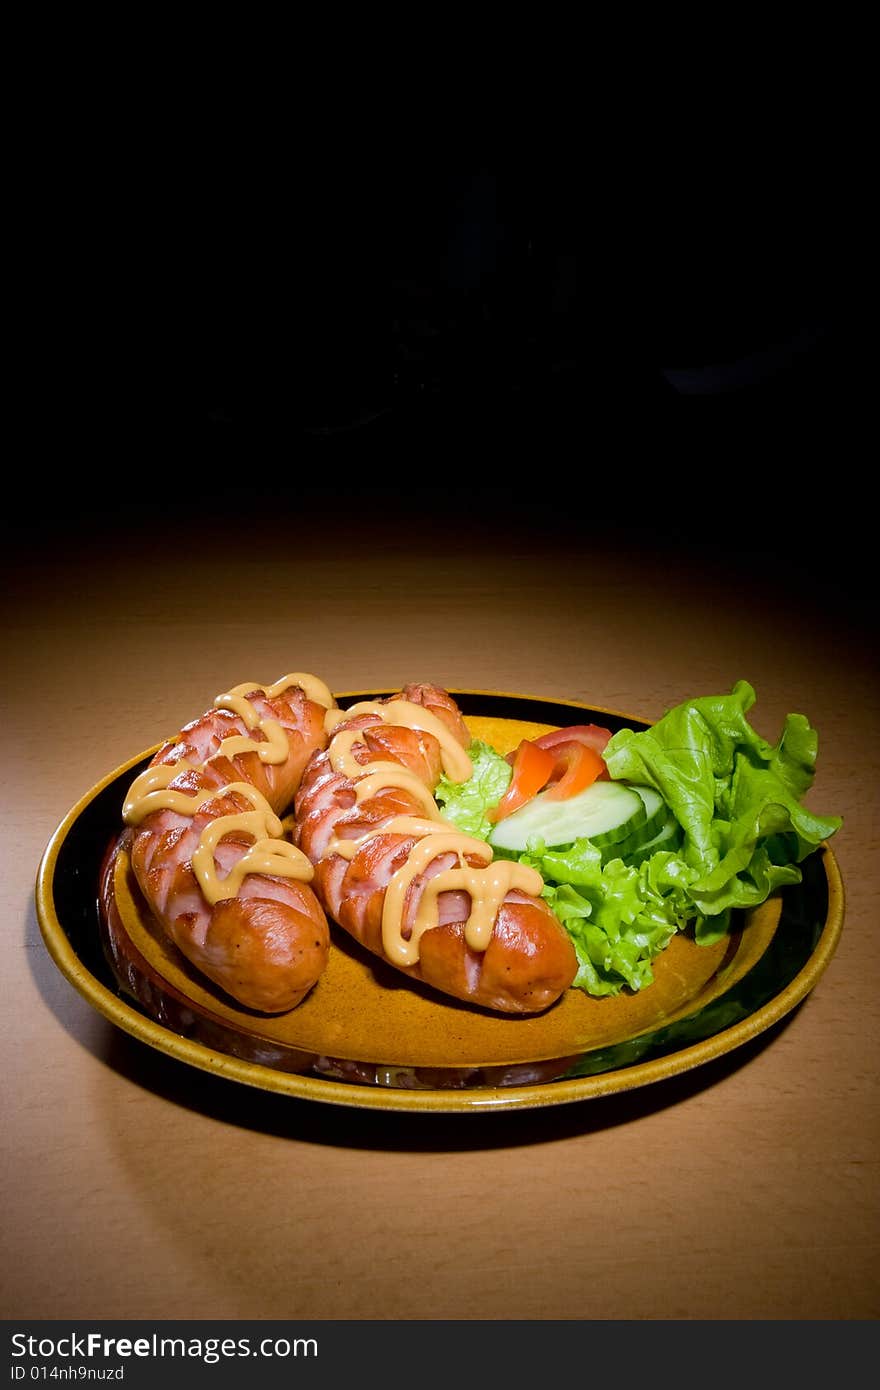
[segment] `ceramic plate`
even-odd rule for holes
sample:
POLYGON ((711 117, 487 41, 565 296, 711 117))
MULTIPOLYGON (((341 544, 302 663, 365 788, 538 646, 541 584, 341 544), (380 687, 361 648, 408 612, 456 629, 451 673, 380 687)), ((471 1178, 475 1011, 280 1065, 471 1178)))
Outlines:
MULTIPOLYGON (((252 1086, 320 1102, 365 1108, 427 1112, 506 1110, 556 1105, 638 1087, 698 1066, 747 1042, 791 1011, 816 984, 836 948, 843 922, 843 889, 834 856, 825 845, 802 864, 803 880, 738 918, 728 939, 704 948, 680 933, 654 964, 655 984, 637 994, 598 999, 572 989, 540 1016, 510 1017, 471 1007, 412 982, 336 931, 327 970, 302 1004, 288 1015, 270 1018, 243 1009, 204 979, 161 937, 136 888, 125 851, 118 848, 122 802, 132 780, 153 755, 154 747, 108 774, 71 809, 50 840, 40 864, 35 899, 43 938, 59 970, 96 1009, 130 1035, 186 1063, 252 1086)), ((471 731, 505 753, 525 738, 568 724, 596 722, 612 729, 645 727, 643 720, 582 704, 479 691, 454 691, 471 731)), ((391 692, 359 691, 337 696, 341 704, 391 692)))

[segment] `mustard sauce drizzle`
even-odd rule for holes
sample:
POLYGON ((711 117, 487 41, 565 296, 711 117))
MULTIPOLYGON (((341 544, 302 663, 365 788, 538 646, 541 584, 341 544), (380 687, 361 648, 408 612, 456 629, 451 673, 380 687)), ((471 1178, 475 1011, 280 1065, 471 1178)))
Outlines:
POLYGON ((211 905, 236 896, 246 875, 267 874, 310 882, 315 872, 306 855, 291 843, 280 838, 284 826, 262 793, 250 783, 238 781, 188 794, 168 785, 184 771, 196 771, 214 760, 254 751, 264 764, 280 765, 289 755, 289 739, 280 722, 259 714, 246 696, 259 692, 272 699, 293 686, 300 687, 307 698, 326 707, 336 706, 334 698, 323 680, 299 671, 285 676, 269 686, 245 682, 216 697, 212 708, 230 711, 240 717, 250 733, 258 731, 265 736, 260 740, 237 734, 222 740, 218 749, 197 766, 184 757, 176 762, 151 765, 131 785, 123 807, 124 824, 138 826, 152 811, 168 809, 192 818, 205 802, 236 792, 250 801, 250 811, 218 817, 206 825, 192 857, 192 868, 205 899, 211 905), (218 878, 214 855, 221 840, 229 834, 250 835, 253 842, 224 878, 218 878))
POLYGON ((333 770, 353 780, 357 805, 386 789, 397 786, 415 795, 426 816, 394 816, 357 838, 334 835, 327 850, 349 860, 375 835, 392 833, 421 836, 387 884, 382 915, 382 941, 386 957, 402 968, 418 964, 423 933, 439 925, 439 894, 449 891, 465 891, 470 897, 470 908, 464 931, 466 943, 475 952, 484 952, 489 945, 497 915, 507 893, 514 888, 538 897, 544 882, 535 869, 510 861, 495 861, 491 847, 484 841, 463 834, 443 818, 433 796, 416 774, 399 764, 386 761, 359 763, 352 752, 355 744, 363 741, 364 729, 333 731, 340 723, 361 714, 376 714, 386 723, 432 734, 440 744, 442 765, 451 780, 462 782, 471 775, 472 766, 468 756, 443 721, 413 702, 394 700, 385 703, 364 701, 346 710, 329 709, 325 717, 325 730, 332 736, 328 755, 333 770), (440 871, 423 885, 409 936, 403 936, 408 889, 436 858, 451 853, 458 856, 458 865, 440 871), (481 861, 479 866, 468 864, 466 855, 481 861))

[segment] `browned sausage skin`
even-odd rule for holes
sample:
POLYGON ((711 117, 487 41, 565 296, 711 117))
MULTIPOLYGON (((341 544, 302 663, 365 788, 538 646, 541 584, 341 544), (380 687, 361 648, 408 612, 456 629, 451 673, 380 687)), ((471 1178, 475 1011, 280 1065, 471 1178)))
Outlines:
POLYGON ((325 714, 336 703, 323 681, 295 672, 266 687, 249 682, 217 697, 213 707, 165 743, 132 786, 123 811, 132 869, 149 908, 169 938, 194 966, 241 1004, 261 1012, 278 1013, 293 1009, 314 985, 328 963, 329 929, 324 911, 310 886, 313 870, 303 854, 284 839, 279 814, 289 806, 311 755, 326 744, 325 714))
POLYGON ((492 863, 489 847, 461 835, 443 821, 432 795, 445 765, 462 769, 461 756, 471 738, 453 697, 436 686, 418 684, 382 701, 358 703, 339 715, 327 748, 312 757, 295 799, 296 841, 315 867, 314 888, 327 913, 366 948, 412 977, 469 1003, 508 1013, 532 1013, 548 1008, 572 983, 578 966, 570 939, 540 895, 541 881, 534 872, 506 862, 492 863))

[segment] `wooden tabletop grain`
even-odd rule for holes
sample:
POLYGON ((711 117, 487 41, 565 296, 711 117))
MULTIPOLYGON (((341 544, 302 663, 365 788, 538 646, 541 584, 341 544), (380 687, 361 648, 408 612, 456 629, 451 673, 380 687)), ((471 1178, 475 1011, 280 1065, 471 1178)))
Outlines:
POLYGON ((488 474, 471 508, 452 459, 420 479, 419 505, 401 505, 407 471, 350 481, 342 471, 297 502, 296 458, 283 487, 264 483, 257 458, 252 471, 215 479, 210 509, 172 467, 159 480, 169 502, 145 507, 135 488, 92 509, 71 489, 46 522, 32 518, 7 536, 3 603, 7 758, 2 874, 4 1067, 2 1315, 7 1318, 416 1319, 868 1319, 880 1312, 878 1246, 878 686, 871 607, 823 580, 817 553, 767 539, 753 551, 728 539, 708 498, 702 526, 690 529, 601 507, 587 486, 539 505, 524 494, 516 508, 488 474), (754 726, 774 738, 787 711, 805 712, 820 732, 818 772, 808 804, 845 820, 833 846, 847 892, 844 932, 829 968, 800 1008, 755 1041, 700 1069, 634 1092, 527 1113, 425 1115, 356 1111, 263 1093, 192 1070, 113 1028, 60 975, 41 940, 32 897, 39 858, 56 824, 101 776, 201 712, 230 682, 272 680, 289 669, 313 670, 339 692, 424 679, 444 685, 574 699, 652 719, 688 695, 720 692, 744 677, 757 689, 754 726))

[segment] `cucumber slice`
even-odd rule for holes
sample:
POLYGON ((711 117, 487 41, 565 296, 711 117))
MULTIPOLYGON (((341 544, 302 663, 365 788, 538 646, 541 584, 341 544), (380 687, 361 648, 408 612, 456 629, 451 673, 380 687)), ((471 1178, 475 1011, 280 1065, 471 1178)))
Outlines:
POLYGON ((603 859, 606 863, 611 858, 625 858, 627 854, 635 851, 643 844, 651 841, 662 827, 670 813, 668 808, 659 793, 653 788, 637 784, 627 784, 642 800, 645 806, 646 815, 643 822, 635 826, 623 841, 609 842, 599 846, 603 849, 603 859))
POLYGON ((669 813, 669 809, 660 794, 652 787, 636 784, 628 784, 643 800, 646 810, 646 819, 641 829, 645 833, 644 838, 648 839, 663 827, 669 813))
POLYGON ((547 793, 541 793, 497 825, 488 837, 489 844, 500 849, 521 852, 526 850, 529 840, 540 838, 548 849, 586 838, 599 848, 628 840, 647 820, 646 802, 636 790, 617 782, 603 780, 595 782, 583 791, 565 801, 548 799, 547 793))
POLYGON ((663 850, 676 850, 681 846, 683 839, 683 830, 673 815, 669 814, 660 830, 650 839, 635 846, 628 843, 621 845, 614 856, 622 859, 627 866, 635 868, 656 852, 663 850))

